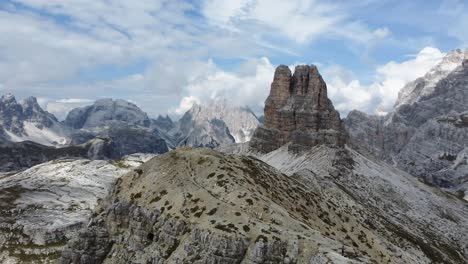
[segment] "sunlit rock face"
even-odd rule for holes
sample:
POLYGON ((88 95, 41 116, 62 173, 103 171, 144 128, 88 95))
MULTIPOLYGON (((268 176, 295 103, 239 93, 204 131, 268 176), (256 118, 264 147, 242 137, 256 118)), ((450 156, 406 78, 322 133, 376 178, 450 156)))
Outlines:
POLYGON ((331 101, 327 96, 327 88, 326 84, 315 66, 304 65, 296 66, 295 70, 293 75, 287 66, 281 65, 276 69, 271 88, 270 94, 265 103, 265 108, 264 112, 265 116, 264 125, 258 128, 255 133, 250 144, 252 148, 262 152, 269 152, 274 150, 287 143, 291 142, 289 149, 295 151, 307 150, 311 147, 322 144, 332 146, 341 147, 345 144, 346 136, 339 113, 335 110, 331 101))

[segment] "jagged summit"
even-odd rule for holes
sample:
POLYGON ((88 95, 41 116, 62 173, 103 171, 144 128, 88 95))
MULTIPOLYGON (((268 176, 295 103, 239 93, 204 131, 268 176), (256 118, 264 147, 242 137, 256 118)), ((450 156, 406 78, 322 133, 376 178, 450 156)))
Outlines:
POLYGON ((4 141, 8 141, 17 142, 29 140, 45 145, 52 146, 62 146, 67 144, 67 136, 68 132, 66 128, 60 124, 54 115, 42 109, 38 103, 36 98, 31 96, 18 102, 13 94, 2 95, 0 99, 0 128, 3 140, 4 141))
POLYGON ((260 123, 254 113, 247 107, 236 106, 229 103, 224 99, 216 99, 210 101, 205 104, 194 104, 190 110, 186 112, 182 118, 178 122, 172 133, 178 145, 186 145, 198 147, 216 147, 220 145, 236 143, 243 143, 250 140, 254 131, 260 123))
POLYGON ((152 120, 152 125, 157 127, 165 131, 168 131, 174 128, 174 123, 172 119, 167 115, 165 116, 159 115, 156 120, 152 120))
POLYGON ((265 103, 265 118, 264 125, 258 128, 254 134, 250 145, 253 148, 263 152, 270 152, 289 142, 292 142, 290 149, 295 150, 301 150, 309 148, 316 145, 323 144, 340 147, 344 145, 346 138, 343 125, 339 113, 335 110, 331 101, 327 96, 327 87, 316 66, 312 65, 297 65, 293 75, 289 68, 283 64, 277 67, 271 87, 270 94, 265 103))

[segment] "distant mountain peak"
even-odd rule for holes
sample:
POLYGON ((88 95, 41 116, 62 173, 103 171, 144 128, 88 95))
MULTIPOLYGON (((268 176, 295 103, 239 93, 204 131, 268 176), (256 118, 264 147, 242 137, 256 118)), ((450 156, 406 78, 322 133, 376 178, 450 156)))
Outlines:
POLYGON ((407 105, 415 103, 420 97, 433 93, 436 86, 439 81, 447 77, 451 73, 455 71, 461 67, 465 67, 466 63, 465 63, 468 58, 468 49, 457 49, 447 54, 436 66, 435 66, 428 71, 424 76, 413 81, 404 86, 400 91, 396 102, 394 107, 395 109, 400 107, 403 105, 407 105))
POLYGON ((74 109, 70 111, 65 121, 65 124, 70 127, 77 129, 89 127, 97 127, 104 126, 107 122, 114 121, 121 121, 140 126, 149 127, 151 122, 146 113, 141 110, 137 105, 127 101, 119 99, 116 100, 108 98, 98 100, 92 105, 74 109))
POLYGON ((177 136, 181 142, 187 141, 191 145, 199 145, 215 147, 221 144, 232 143, 243 143, 249 141, 254 131, 259 124, 258 119, 248 107, 237 106, 229 103, 227 99, 222 98, 218 98, 209 101, 204 104, 194 104, 184 115, 179 121, 178 126, 177 136), (211 133, 215 134, 209 135, 211 133))
POLYGON ((44 110, 41 107, 38 103, 36 98, 31 96, 22 100, 18 103, 13 94, 8 94, 1 97, 0 102, 0 126, 5 130, 0 134, 6 135, 9 141, 17 142, 30 140, 45 145, 63 145, 67 143, 67 131, 58 121, 55 116, 44 110))
POLYGON ((16 104, 16 99, 14 95, 10 93, 6 93, 8 94, 2 95, 2 98, 1 96, 0 101, 4 103, 5 104, 16 104))

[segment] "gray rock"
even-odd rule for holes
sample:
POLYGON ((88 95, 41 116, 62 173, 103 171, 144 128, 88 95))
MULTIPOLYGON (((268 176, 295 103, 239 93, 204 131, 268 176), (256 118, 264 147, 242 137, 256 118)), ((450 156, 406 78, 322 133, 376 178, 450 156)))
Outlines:
POLYGON ((110 121, 121 121, 130 124, 148 127, 150 126, 151 122, 146 113, 145 113, 134 104, 124 100, 101 99, 96 101, 93 105, 74 109, 70 112, 64 122, 66 125, 75 129, 99 127, 105 126, 110 121))
POLYGON ((393 111, 384 117, 372 116, 356 111, 351 111, 345 121, 346 128, 350 135, 352 144, 356 147, 363 149, 388 162, 430 183, 443 187, 465 191, 467 187, 462 184, 467 180, 468 170, 464 162, 468 143, 467 134, 468 130, 466 118, 468 110, 468 93, 466 87, 468 87, 468 67, 462 64, 468 53, 456 50, 445 57, 441 63, 433 68, 424 76, 405 86, 400 93, 399 98, 393 111))
POLYGON ((264 125, 257 129, 250 143, 251 147, 262 152, 269 152, 279 148, 289 142, 291 142, 290 149, 296 151, 302 151, 307 150, 314 146, 322 144, 332 146, 343 147, 346 141, 346 134, 338 112, 334 108, 332 103, 327 96, 327 87, 315 66, 300 65, 302 66, 296 66, 293 76, 287 66, 281 65, 276 69, 274 79, 271 85, 271 89, 270 94, 265 103, 264 125))
POLYGON ((182 117, 171 132, 175 142, 179 146, 184 145, 196 147, 205 147, 214 148, 223 145, 235 143, 242 143, 250 140, 254 131, 258 127, 259 122, 256 116, 249 108, 230 105, 227 101, 218 99, 219 100, 213 100, 203 105, 196 104, 188 111, 182 117))

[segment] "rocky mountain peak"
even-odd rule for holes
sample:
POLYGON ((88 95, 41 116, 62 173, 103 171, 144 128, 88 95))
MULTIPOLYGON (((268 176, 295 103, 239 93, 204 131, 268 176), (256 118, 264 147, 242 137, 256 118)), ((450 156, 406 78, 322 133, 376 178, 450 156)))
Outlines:
POLYGON ((312 65, 297 65, 293 75, 286 65, 281 65, 276 69, 273 81, 271 85, 271 92, 265 103, 265 121, 264 126, 258 128, 254 134, 251 142, 251 146, 256 149, 263 152, 269 152, 276 149, 285 144, 292 142, 290 149, 295 150, 300 150, 309 148, 316 145, 323 144, 340 147, 344 145, 346 137, 341 119, 339 114, 334 108, 332 103, 327 96, 327 87, 316 66, 312 65))
POLYGON ((153 120, 153 125, 165 131, 168 131, 174 128, 174 123, 172 119, 167 115, 165 116, 160 115, 156 118, 158 119, 153 120))
POLYGON ((10 93, 9 93, 5 95, 2 95, 1 99, 0 97, 0 102, 2 102, 4 104, 17 104, 16 99, 14 95, 10 93))
POLYGON ((210 101, 205 104, 194 104, 190 110, 186 112, 177 124, 175 136, 177 144, 195 146, 216 147, 220 145, 236 143, 243 143, 250 140, 254 131, 260 123, 254 113, 247 107, 237 106, 230 104, 226 99, 216 99, 210 101))
POLYGON ((142 111, 139 107, 134 104, 124 100, 115 100, 106 98, 104 99, 97 100, 93 105, 74 109, 69 113, 65 121, 65 124, 75 129, 95 127, 103 126, 110 121, 120 121, 145 127, 149 127, 151 123, 146 113, 142 111))
POLYGON ((463 50, 457 49, 447 54, 435 67, 434 67, 422 77, 415 80, 405 85, 400 91, 394 107, 396 109, 404 105, 409 105, 414 103, 424 96, 434 93, 435 88, 440 81, 446 78, 455 71, 466 67, 468 58, 468 49, 463 50))

